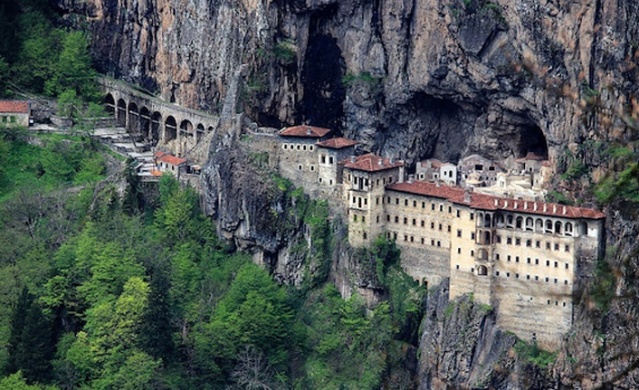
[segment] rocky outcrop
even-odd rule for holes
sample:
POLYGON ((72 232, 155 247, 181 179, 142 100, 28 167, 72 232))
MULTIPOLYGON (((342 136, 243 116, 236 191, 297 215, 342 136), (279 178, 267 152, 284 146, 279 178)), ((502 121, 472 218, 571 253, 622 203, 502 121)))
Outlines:
POLYGON ((575 145, 587 139, 622 139, 629 136, 624 117, 637 90, 637 44, 639 6, 636 2, 609 0, 561 2, 552 0, 447 1, 431 0, 281 0, 270 2, 255 0, 93 0, 89 1, 59 0, 62 9, 88 15, 94 34, 93 52, 100 70, 158 92, 162 98, 195 108, 218 111, 234 72, 244 63, 248 67, 242 99, 248 113, 261 124, 276 126, 302 121, 331 126, 363 142, 366 148, 411 161, 431 156, 454 160, 465 153, 480 152, 492 158, 517 157, 530 150, 547 151, 554 162, 568 145, 575 145))

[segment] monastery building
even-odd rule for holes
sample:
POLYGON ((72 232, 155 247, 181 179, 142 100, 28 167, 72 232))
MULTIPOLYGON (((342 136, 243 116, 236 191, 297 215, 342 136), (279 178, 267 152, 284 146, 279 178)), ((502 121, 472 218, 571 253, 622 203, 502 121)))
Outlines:
MULTIPOLYGON (((471 292, 477 301, 497 308, 497 321, 501 328, 529 341, 535 340, 542 348, 555 349, 572 324, 573 306, 576 279, 585 263, 595 261, 603 252, 604 214, 596 210, 523 199, 513 199, 475 191, 473 186, 458 187, 457 171, 461 173, 461 183, 467 184, 472 174, 479 173, 489 184, 499 183, 502 168, 479 155, 468 156, 458 166, 430 159, 417 164, 415 175, 405 176, 405 163, 370 154, 354 156, 356 142, 343 138, 328 138, 331 130, 309 126, 298 126, 283 129, 279 134, 280 145, 279 166, 281 174, 306 190, 311 196, 322 197, 342 203, 348 220, 349 243, 355 247, 369 246, 380 234, 394 240, 402 252, 401 264, 407 273, 421 282, 433 286, 449 278, 449 297, 453 299, 471 292)), ((528 156, 517 161, 523 174, 539 173, 544 159, 528 156)))

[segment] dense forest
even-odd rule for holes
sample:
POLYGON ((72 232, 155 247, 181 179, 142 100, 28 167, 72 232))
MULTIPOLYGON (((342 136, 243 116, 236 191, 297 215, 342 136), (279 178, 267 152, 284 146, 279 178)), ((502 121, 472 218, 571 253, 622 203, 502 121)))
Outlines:
MULTIPOLYGON (((216 237, 214 223, 200 212, 199 194, 169 177, 151 185, 138 182, 129 162, 107 150, 87 135, 32 135, 26 129, 0 128, 0 359, 1 389, 188 389, 195 388, 300 389, 408 388, 414 379, 407 361, 416 341, 424 292, 398 266, 399 253, 392 242, 378 241, 372 249, 356 253, 365 261, 370 261, 388 299, 371 310, 357 294, 345 301, 327 279, 327 271, 298 288, 276 284, 265 270, 253 263, 249 254, 240 253, 216 237)), ((85 34, 67 30, 46 1, 14 1, 0 3, 0 94, 20 98, 25 92, 57 99, 59 112, 72 116, 100 111, 85 34)), ((313 229, 322 232, 320 250, 329 250, 333 240, 326 203, 311 201, 280 177, 278 190, 291 193, 303 200, 295 211, 313 229)))

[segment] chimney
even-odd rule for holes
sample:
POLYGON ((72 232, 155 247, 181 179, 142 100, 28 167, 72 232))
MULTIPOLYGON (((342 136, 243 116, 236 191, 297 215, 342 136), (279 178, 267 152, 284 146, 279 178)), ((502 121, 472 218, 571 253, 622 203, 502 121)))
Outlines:
POLYGON ((524 205, 524 210, 527 210, 528 204, 525 200, 524 205))
POLYGON ((494 204, 496 207, 499 206, 499 199, 497 198, 494 199, 494 204))
POLYGON ((353 163, 355 163, 356 159, 356 156, 352 155, 350 158, 350 162, 353 163))
POLYGON ((534 211, 537 211, 537 203, 535 202, 534 201, 533 206, 534 211))
POLYGON ((381 166, 383 165, 383 158, 380 157, 378 160, 378 165, 381 166))
POLYGON ((504 204, 504 208, 507 208, 508 206, 508 200, 505 200, 504 204))
POLYGON ((566 215, 567 209, 566 211, 566 207, 564 204, 562 214, 565 215, 566 215))
POLYGON ((514 205, 514 209, 517 209, 518 208, 518 204, 515 200, 514 205))
POLYGON ((543 208, 543 212, 547 212, 547 204, 544 203, 543 208))
POLYGON ((311 135, 312 133, 311 127, 307 126, 306 131, 306 133, 307 135, 311 135))
POLYGON ((436 179, 435 182, 437 188, 439 188, 441 185, 440 180, 438 179, 436 179))
POLYGON ((415 179, 415 175, 413 174, 409 174, 408 177, 408 183, 413 183, 415 179))
POLYGON ((556 213, 557 211, 557 205, 555 204, 553 204, 553 213, 556 213))
POLYGON ((394 162, 394 158, 392 157, 389 158, 389 163, 392 165, 394 162))
POLYGON ((472 200, 470 191, 467 188, 464 192, 464 196, 463 199, 464 203, 470 203, 471 201, 472 200))

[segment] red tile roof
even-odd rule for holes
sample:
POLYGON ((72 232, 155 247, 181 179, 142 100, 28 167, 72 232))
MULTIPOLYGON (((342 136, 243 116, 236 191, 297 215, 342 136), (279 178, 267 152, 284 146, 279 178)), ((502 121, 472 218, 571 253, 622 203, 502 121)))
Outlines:
POLYGON ((356 145, 359 142, 342 137, 334 138, 322 142, 318 142, 316 145, 321 147, 333 149, 340 149, 356 145))
POLYGON ((322 138, 332 131, 326 128, 304 125, 299 125, 297 126, 289 127, 282 129, 279 133, 280 136, 289 137, 295 137, 318 138, 322 138))
POLYGON ((176 166, 186 163, 187 160, 182 158, 177 157, 167 153, 159 151, 155 152, 154 157, 159 161, 160 161, 176 166))
POLYGON ((464 204, 476 209, 493 211, 500 210, 510 211, 529 214, 550 216, 573 219, 583 218, 590 219, 600 219, 605 218, 605 214, 599 211, 592 209, 561 205, 552 203, 527 201, 501 198, 483 194, 474 193, 470 193, 470 202, 466 202, 464 198, 465 190, 462 188, 442 185, 438 187, 436 184, 424 182, 414 182, 412 183, 397 183, 388 187, 388 189, 400 192, 429 196, 448 200, 454 203, 464 204))
POLYGON ((29 113, 30 104, 28 101, 6 100, 0 100, 0 112, 5 113, 29 113))
POLYGON ((346 168, 365 171, 372 172, 380 171, 398 167, 404 166, 404 162, 400 160, 401 161, 395 161, 391 163, 390 159, 383 158, 372 153, 371 153, 355 158, 355 161, 349 160, 344 161, 344 167, 346 168))

